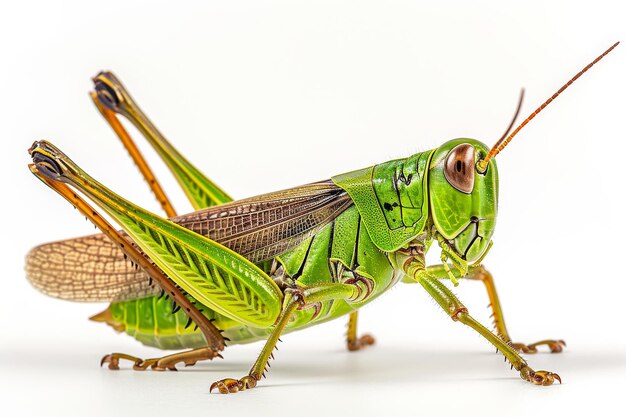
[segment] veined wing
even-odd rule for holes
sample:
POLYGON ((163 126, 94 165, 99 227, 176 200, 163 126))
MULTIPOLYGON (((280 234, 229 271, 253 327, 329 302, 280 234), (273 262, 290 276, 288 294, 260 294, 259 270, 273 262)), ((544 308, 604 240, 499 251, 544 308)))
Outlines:
POLYGON ((160 288, 150 284, 149 277, 140 269, 136 269, 125 257, 122 251, 104 233, 44 244, 34 248, 26 255, 26 276, 33 286, 45 294, 58 298, 78 301, 101 302, 123 299, 122 294, 133 294, 133 298, 140 298, 160 292, 160 288))
POLYGON ((209 238, 233 250, 254 263, 270 259, 294 247, 316 232, 352 204, 352 200, 345 191, 330 181, 325 181, 291 189, 280 191, 205 209, 171 219, 184 227, 209 238))
MULTIPOLYGON (((329 181, 323 181, 208 208, 170 219, 182 226, 211 239, 241 254, 254 263, 270 259, 294 247, 317 232, 353 203, 346 192, 329 181)), ((139 298, 158 293, 161 289, 151 284, 149 277, 140 269, 136 269, 125 257, 121 250, 104 235, 100 234, 45 244, 31 250, 26 259, 26 270, 29 281, 42 292, 54 297, 79 301, 107 301, 139 298)))

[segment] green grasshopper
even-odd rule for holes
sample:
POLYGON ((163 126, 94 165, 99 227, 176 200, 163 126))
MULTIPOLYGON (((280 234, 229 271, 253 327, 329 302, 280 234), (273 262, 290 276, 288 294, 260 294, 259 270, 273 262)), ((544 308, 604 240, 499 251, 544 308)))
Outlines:
POLYGON ((497 213, 498 179, 495 157, 527 123, 582 74, 617 46, 617 42, 583 69, 509 134, 521 107, 523 90, 515 117, 500 140, 491 148, 474 139, 453 139, 434 149, 291 189, 235 201, 184 158, 151 123, 113 73, 104 72, 95 77, 94 103, 126 146, 169 218, 156 215, 122 198, 95 180, 52 144, 45 141, 35 142, 29 151, 32 158, 31 171, 88 217, 104 233, 37 246, 27 256, 27 275, 32 284, 42 292, 63 299, 112 302, 106 310, 92 317, 128 334, 144 344, 164 349, 189 349, 183 352, 146 360, 122 353, 107 354, 101 361, 118 370, 120 359, 132 360, 134 369, 175 370, 177 364, 193 365, 198 361, 220 357, 225 345, 267 340, 251 371, 240 379, 226 378, 212 384, 209 390, 230 393, 253 388, 264 375, 280 335, 348 315, 347 349, 354 351, 375 343, 371 335, 357 337, 357 311, 400 281, 420 284, 453 320, 471 327, 496 347, 525 380, 541 386, 562 380, 557 373, 533 370, 519 353, 534 353, 541 344, 558 353, 566 344, 561 340, 545 340, 531 344, 511 343, 491 274, 481 264, 491 246, 497 213), (116 116, 124 116, 140 130, 167 165, 197 211, 177 216, 157 180, 116 116), (485 283, 495 322, 495 333, 480 324, 442 281, 449 279, 456 286, 460 277, 485 283), (441 265, 426 266, 425 255, 435 240, 441 249, 441 265), (74 191, 88 197, 123 228, 121 233, 74 191))

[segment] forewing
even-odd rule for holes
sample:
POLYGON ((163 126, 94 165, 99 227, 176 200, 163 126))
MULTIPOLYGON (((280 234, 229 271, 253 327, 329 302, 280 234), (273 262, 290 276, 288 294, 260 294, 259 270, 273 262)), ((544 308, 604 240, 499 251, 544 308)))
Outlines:
MULTIPOLYGON (((211 239, 241 254, 254 263, 270 259, 294 247, 317 232, 353 203, 346 192, 328 180, 291 189, 280 191, 208 208, 170 219, 182 226, 211 239)), ((44 293, 59 298, 81 301, 108 301, 140 298, 159 293, 160 287, 151 284, 149 278, 141 269, 137 269, 125 257, 121 250, 105 236, 100 234, 41 245, 33 249, 27 256, 26 265, 27 277, 34 286, 44 293)))
POLYGON ((345 191, 329 181, 324 181, 234 202, 202 210, 171 219, 185 227, 228 247, 254 263, 270 259, 296 246, 327 224, 353 203, 345 191))

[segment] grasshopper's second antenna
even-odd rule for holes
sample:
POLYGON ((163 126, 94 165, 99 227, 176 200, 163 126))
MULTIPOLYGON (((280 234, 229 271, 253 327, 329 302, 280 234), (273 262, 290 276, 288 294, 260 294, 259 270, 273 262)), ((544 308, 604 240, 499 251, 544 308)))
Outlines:
POLYGON ((524 120, 510 135, 506 136, 506 133, 490 150, 486 157, 478 162, 477 167, 480 172, 485 172, 489 161, 498 154, 501 150, 505 148, 508 144, 523 127, 539 113, 584 73, 614 49, 620 42, 618 41, 590 63, 574 76, 555 93, 524 120))
POLYGON ((504 140, 511 130, 513 126, 519 115, 522 105, 525 93, 524 87, 523 89, 522 87, 520 94, 516 111, 511 121, 506 130, 497 142, 497 144, 504 140))

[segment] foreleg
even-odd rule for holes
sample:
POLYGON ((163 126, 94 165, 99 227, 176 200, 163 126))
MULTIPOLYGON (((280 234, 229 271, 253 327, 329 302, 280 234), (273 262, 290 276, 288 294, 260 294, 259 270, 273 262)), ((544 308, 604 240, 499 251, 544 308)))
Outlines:
MULTIPOLYGON (((467 276, 458 278, 463 278, 482 282, 485 286, 490 301, 489 305, 492 311, 492 316, 496 332, 501 338, 507 341, 511 341, 505 322, 501 305, 495 286, 492 274, 482 265, 470 267, 467 276)), ((558 340, 550 339, 528 344, 516 342, 510 342, 511 346, 520 352, 525 353, 537 353, 537 346, 544 345, 548 346, 552 353, 557 353, 562 352, 566 344, 564 340, 558 340)), ((429 274, 439 279, 448 279, 448 275, 442 264, 425 268, 429 274)))
POLYGON ((436 277, 432 275, 418 262, 408 262, 405 266, 405 272, 423 287, 454 321, 460 322, 472 328, 486 339, 500 351, 511 364, 511 367, 519 371, 521 378, 537 385, 550 385, 556 380, 561 381, 559 375, 548 371, 534 371, 520 355, 514 347, 509 344, 508 340, 503 339, 490 331, 473 318, 469 313, 468 310, 448 288, 436 277))

